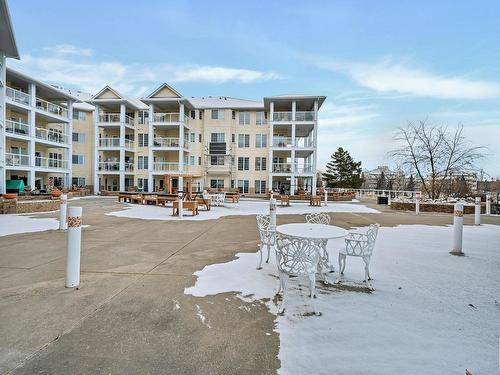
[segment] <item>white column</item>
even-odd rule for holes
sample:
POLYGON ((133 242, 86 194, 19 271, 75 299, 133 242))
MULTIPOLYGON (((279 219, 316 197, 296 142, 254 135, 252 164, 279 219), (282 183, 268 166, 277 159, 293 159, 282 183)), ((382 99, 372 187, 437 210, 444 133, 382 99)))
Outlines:
POLYGON ((69 147, 67 151, 68 171, 66 174, 66 178, 67 180, 65 184, 66 187, 71 187, 72 177, 72 141, 73 119, 73 104, 72 100, 67 102, 68 116, 69 122, 65 126, 65 130, 67 134, 69 147))
POLYGON ((66 287, 78 287, 80 283, 80 264, 81 242, 82 209, 82 207, 70 207, 68 215, 68 242, 66 264, 66 281, 65 283, 66 287))
POLYGON ((274 102, 270 102, 269 121, 269 143, 268 164, 267 162, 268 170, 268 190, 271 190, 273 185, 272 186, 273 180, 272 176, 273 160, 273 151, 272 149, 274 144, 273 129, 274 104, 274 102))
POLYGON ((59 230, 66 230, 67 228, 67 199, 68 199, 66 194, 62 194, 60 198, 60 213, 59 226, 59 230))
POLYGON ((3 122, 0 128, 0 194, 5 193, 6 178, 5 161, 6 144, 5 137, 5 110, 6 82, 6 58, 4 54, 0 51, 0 80, 3 84, 0 87, 0 122, 3 122))
POLYGON ((314 102, 314 110, 313 135, 314 139, 312 161, 313 182, 312 191, 312 195, 316 195, 316 183, 317 163, 317 138, 318 120, 317 122, 318 115, 317 117, 318 111, 318 102, 316 99, 314 102))
POLYGON ((296 101, 292 101, 292 121, 295 121, 296 119, 296 101))
POLYGON ((178 218, 181 219, 182 219, 183 215, 183 195, 182 193, 178 193, 178 218))
MULTIPOLYGON (((35 141, 36 137, 36 116, 35 112, 34 107, 36 107, 36 86, 34 83, 30 83, 29 86, 30 99, 32 108, 30 109, 28 114, 29 128, 29 133, 30 137, 28 151, 30 158, 30 170, 28 173, 28 183, 34 190, 35 184, 35 159, 36 145, 35 141)), ((44 157, 48 157, 48 155, 43 155, 44 157)))
POLYGON ((476 197, 475 200, 475 225, 480 225, 481 219, 481 199, 480 197, 476 197))
POLYGON ((153 180, 154 160, 154 153, 152 148, 154 144, 154 128, 152 123, 154 115, 154 104, 149 104, 149 111, 148 134, 148 191, 151 192, 153 191, 154 179, 153 180))
POLYGON ((464 208, 463 204, 457 203, 454 206, 454 211, 453 234, 453 248, 450 253, 454 255, 464 255, 462 251, 463 233, 463 214, 464 208))
POLYGON ((119 191, 125 191, 125 125, 126 107, 124 103, 120 103, 120 149, 119 154, 120 152, 119 161, 120 165, 119 182, 119 191))
POLYGON ((97 124, 99 121, 99 106, 95 104, 94 114, 93 112, 94 120, 94 171, 93 186, 94 194, 98 194, 100 190, 98 174, 99 162, 99 153, 98 149, 99 145, 99 127, 97 124))
POLYGON ((296 181, 296 177, 293 173, 290 177, 290 195, 295 195, 296 181))
POLYGON ((416 215, 419 215, 420 211, 420 197, 417 196, 415 199, 415 211, 416 215))
MULTIPOLYGON (((184 103, 180 102, 179 105, 179 112, 180 122, 181 120, 179 127, 179 151, 178 155, 179 163, 179 170, 183 173, 187 172, 183 169, 185 168, 184 161, 184 147, 183 149, 185 139, 184 134, 185 129, 184 128, 184 103)), ((178 179, 178 187, 179 191, 183 191, 183 178, 181 175, 178 179)))

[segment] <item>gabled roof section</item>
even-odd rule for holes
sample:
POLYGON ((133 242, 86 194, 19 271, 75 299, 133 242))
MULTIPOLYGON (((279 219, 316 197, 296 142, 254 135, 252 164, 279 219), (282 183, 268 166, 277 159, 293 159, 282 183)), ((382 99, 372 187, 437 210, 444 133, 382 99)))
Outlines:
POLYGON ((91 98, 93 99, 91 100, 102 99, 124 99, 124 97, 119 93, 108 85, 107 85, 91 98))
POLYGON ((0 0, 0 51, 3 51, 7 57, 18 59, 20 58, 16 42, 12 24, 6 0, 0 0))
POLYGON ((145 104, 137 99, 130 98, 120 93, 108 85, 107 85, 96 94, 88 102, 92 104, 107 103, 123 103, 127 104, 131 108, 137 110, 147 110, 149 107, 145 104))
POLYGON ((182 98, 182 95, 171 86, 166 83, 164 83, 161 85, 145 98, 145 99, 152 98, 182 98))

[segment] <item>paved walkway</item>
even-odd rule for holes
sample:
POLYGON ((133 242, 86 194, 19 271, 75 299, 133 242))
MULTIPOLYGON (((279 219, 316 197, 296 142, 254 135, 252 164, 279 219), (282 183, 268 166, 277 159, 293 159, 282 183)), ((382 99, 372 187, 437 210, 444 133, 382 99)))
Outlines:
MULTIPOLYGON (((171 222, 121 218, 103 215, 124 206, 113 199, 83 199, 69 203, 84 207, 84 223, 91 226, 83 229, 82 270, 81 290, 64 289, 64 271, 66 234, 57 230, 0 237, 0 373, 27 374, 243 374, 272 374, 281 366, 278 359, 279 337, 273 332, 274 318, 262 304, 253 304, 241 308, 243 302, 232 293, 203 298, 184 295, 183 289, 194 284, 195 278, 192 274, 206 265, 232 260, 236 252, 256 251, 258 240, 254 216, 224 217, 216 220, 171 222)), ((334 213, 332 217, 335 224, 346 228, 378 222, 383 225, 412 224, 442 225, 451 223, 451 215, 412 214, 387 212, 382 214, 334 213)), ((279 216, 279 223, 303 221, 300 215, 279 216)), ((484 221, 500 225, 500 217, 489 217, 484 221)), ((471 223, 474 218, 468 216, 465 223, 471 223)))

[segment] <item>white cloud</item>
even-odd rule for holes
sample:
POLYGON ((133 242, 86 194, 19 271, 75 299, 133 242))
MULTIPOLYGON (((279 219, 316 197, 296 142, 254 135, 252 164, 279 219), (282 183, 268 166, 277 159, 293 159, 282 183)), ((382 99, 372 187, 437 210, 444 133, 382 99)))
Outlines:
POLYGON ((395 63, 390 59, 386 59, 379 63, 371 64, 348 62, 341 62, 316 58, 309 59, 315 66, 330 70, 343 72, 360 85, 382 94, 399 94, 444 99, 488 99, 500 97, 500 83, 468 79, 462 77, 431 73, 421 69, 409 67, 399 63, 395 63))
POLYGON ((124 93, 134 96, 139 96, 163 82, 204 82, 215 83, 238 82, 247 84, 259 81, 279 79, 279 74, 247 69, 218 66, 155 64, 150 65, 142 64, 127 64, 115 61, 99 61, 94 57, 91 49, 81 49, 68 43, 44 48, 45 54, 40 56, 36 55, 25 54, 20 61, 12 61, 13 65, 25 72, 48 82, 82 90, 91 93, 95 93, 107 84, 124 93))
POLYGON ((376 112, 372 106, 366 106, 335 104, 327 102, 322 106, 319 117, 319 121, 318 121, 320 129, 347 126, 359 126, 370 125, 370 121, 380 116, 380 114, 376 112))

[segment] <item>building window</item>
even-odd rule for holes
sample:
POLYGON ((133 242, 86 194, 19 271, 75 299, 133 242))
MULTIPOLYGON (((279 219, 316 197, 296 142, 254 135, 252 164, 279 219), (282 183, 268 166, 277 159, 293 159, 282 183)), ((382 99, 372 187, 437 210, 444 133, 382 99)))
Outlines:
POLYGON ((238 180, 238 185, 237 185, 240 192, 244 194, 249 192, 249 180, 238 180))
POLYGON ((138 156, 138 169, 148 169, 148 156, 138 156))
POLYGON ((85 138, 86 134, 85 133, 81 133, 73 132, 72 135, 72 141, 75 142, 81 143, 85 143, 85 138))
POLYGON ((138 136, 138 147, 148 147, 148 143, 149 135, 148 133, 139 133, 138 136))
POLYGON ((84 155, 72 155, 72 164, 79 165, 83 165, 85 163, 85 159, 84 155))
POLYGON ((250 113, 248 112, 239 112, 239 125, 249 125, 250 123, 250 113))
POLYGON ((148 122, 149 115, 149 111, 139 111, 138 116, 138 124, 147 124, 148 122))
POLYGON ((232 113, 232 119, 235 120, 236 118, 236 111, 233 110, 232 113))
POLYGON ((214 120, 223 120, 224 118, 224 110, 222 109, 212 109, 211 112, 211 119, 214 120))
POLYGON ((196 138, 194 137, 196 137, 196 133, 189 133, 189 142, 194 143, 196 138))
POLYGON ((211 133, 211 142, 218 143, 224 143, 225 141, 225 133, 211 133))
POLYGON ((266 192, 266 181, 264 180, 255 180, 255 193, 258 194, 265 194, 266 192))
POLYGON ((141 191, 146 192, 149 190, 148 187, 148 179, 146 178, 138 178, 137 182, 138 184, 138 190, 141 191))
POLYGON ((73 109, 73 120, 79 120, 83 121, 86 120, 86 112, 77 109, 73 109))
POLYGON ((250 135, 248 134, 239 134, 238 137, 238 147, 241 148, 249 148, 250 140, 250 135))
POLYGON ((249 157, 238 157, 238 170, 241 171, 248 171, 249 169, 249 157))
POLYGON ((191 119, 195 119, 196 117, 196 111, 194 110, 193 109, 190 113, 191 117, 190 115, 191 119))
POLYGON ((200 132, 198 135, 198 139, 199 143, 202 143, 202 135, 200 132))
POLYGON ((224 156, 211 156, 210 159, 210 165, 215 166, 222 166, 225 164, 225 160, 224 156))
POLYGON ((256 134, 256 138, 255 147, 258 148, 266 148, 267 146, 267 135, 265 134, 256 134))
POLYGON ((224 180, 222 179, 211 179, 210 182, 210 187, 213 189, 223 189, 224 187, 224 180))
POLYGON ((85 186, 85 178, 83 177, 72 177, 72 186, 83 187, 85 186))
POLYGON ((195 156, 190 156, 189 159, 189 165, 194 166, 195 164, 195 156))
POLYGON ((202 163, 202 158, 200 157, 198 157, 198 165, 200 165, 201 167, 202 163))
POLYGON ((266 161, 267 163, 266 157, 256 157, 255 160, 255 170, 258 171, 264 171, 267 169, 266 166, 266 161))
POLYGON ((203 111, 201 110, 199 110, 199 120, 202 120, 203 118, 203 111))
POLYGON ((266 119, 265 112, 256 112, 256 125, 265 125, 266 122, 265 117, 266 119))

